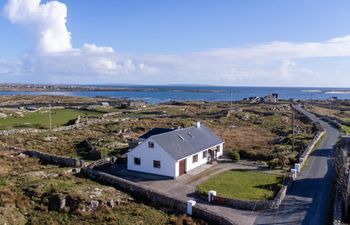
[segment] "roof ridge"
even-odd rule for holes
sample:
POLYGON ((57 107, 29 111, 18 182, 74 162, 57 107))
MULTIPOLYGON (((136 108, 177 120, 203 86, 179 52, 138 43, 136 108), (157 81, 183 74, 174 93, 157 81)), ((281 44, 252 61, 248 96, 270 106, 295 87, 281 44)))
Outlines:
POLYGON ((165 132, 163 133, 150 136, 151 137, 159 136, 168 134, 174 132, 174 133, 180 131, 187 129, 194 128, 194 126, 190 126, 192 127, 188 127, 177 129, 171 130, 173 131, 165 132))

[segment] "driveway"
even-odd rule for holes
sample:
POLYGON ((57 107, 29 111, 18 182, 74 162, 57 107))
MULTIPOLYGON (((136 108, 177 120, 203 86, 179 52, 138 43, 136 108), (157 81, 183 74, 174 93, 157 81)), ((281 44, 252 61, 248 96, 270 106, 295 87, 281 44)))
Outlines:
POLYGON ((132 181, 140 184, 145 187, 152 189, 178 199, 185 201, 192 199, 196 200, 197 203, 204 207, 209 211, 213 211, 230 219, 233 223, 241 225, 252 225, 256 218, 257 212, 234 209, 229 207, 211 205, 207 203, 207 201, 200 199, 195 195, 196 186, 205 180, 223 171, 233 169, 257 169, 257 167, 233 163, 216 163, 212 165, 207 164, 194 169, 174 180, 169 178, 150 174, 128 171, 124 168, 113 168, 107 171, 109 173, 132 181))
POLYGON ((286 196, 279 208, 280 209, 261 211, 254 224, 264 225, 271 224, 286 224, 290 225, 294 224, 313 225, 319 225, 328 224, 328 221, 330 213, 330 201, 335 173, 331 160, 332 156, 333 148, 339 136, 339 132, 327 123, 322 121, 312 114, 299 107, 300 112, 301 111, 311 119, 316 122, 320 122, 322 127, 326 130, 326 135, 319 147, 311 155, 306 167, 293 183, 286 196))

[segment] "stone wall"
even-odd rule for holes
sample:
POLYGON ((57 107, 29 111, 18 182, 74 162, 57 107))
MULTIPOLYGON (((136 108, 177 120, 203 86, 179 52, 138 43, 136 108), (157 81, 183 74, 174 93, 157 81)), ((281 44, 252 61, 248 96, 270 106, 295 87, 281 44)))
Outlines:
POLYGON ((39 159, 43 162, 49 164, 57 165, 65 167, 83 167, 84 165, 84 161, 78 159, 52 155, 33 150, 24 150, 23 153, 31 157, 34 157, 39 159))
MULTIPOLYGON (((80 129, 94 124, 104 124, 108 123, 121 122, 129 120, 129 118, 114 118, 100 117, 102 118, 91 119, 84 121, 80 122, 80 123, 67 126, 64 126, 52 129, 51 132, 67 131, 76 129, 80 129)), ((45 129, 25 128, 21 129, 2 130, 0 131, 0 135, 11 135, 18 134, 37 133, 46 132, 49 130, 45 129)))
POLYGON ((273 208, 273 204, 274 204, 273 200, 269 200, 251 201, 243 200, 228 198, 217 196, 213 196, 212 203, 213 204, 217 205, 228 206, 234 208, 245 210, 253 210, 255 211, 265 209, 269 209, 273 208))
POLYGON ((292 182, 292 177, 287 177, 289 178, 285 179, 284 183, 274 199, 270 200, 263 200, 253 201, 243 200, 228 198, 217 196, 213 196, 213 199, 212 204, 227 206, 234 208, 245 210, 251 210, 256 211, 266 209, 278 208, 281 203, 283 200, 286 194, 288 189, 292 182))
MULTIPOLYGON (((81 173, 89 177, 94 180, 106 185, 112 186, 129 193, 135 196, 136 199, 144 200, 149 201, 153 203, 158 203, 164 205, 173 209, 180 212, 186 213, 186 202, 167 196, 166 195, 144 187, 138 184, 125 179, 85 167, 86 168, 82 168, 81 173)), ((204 220, 212 222, 214 224, 231 225, 235 225, 235 223, 224 217, 223 217, 216 213, 209 211, 203 207, 199 205, 195 205, 193 208, 193 216, 197 217, 204 220)))

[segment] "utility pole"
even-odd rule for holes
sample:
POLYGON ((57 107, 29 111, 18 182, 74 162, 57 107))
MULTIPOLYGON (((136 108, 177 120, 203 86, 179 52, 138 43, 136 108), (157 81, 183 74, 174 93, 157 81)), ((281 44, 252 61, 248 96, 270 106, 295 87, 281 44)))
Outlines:
POLYGON ((230 111, 232 111, 232 90, 230 90, 230 111))
POLYGON ((313 93, 311 91, 310 96, 311 94, 311 99, 310 104, 312 104, 313 97, 313 93))
POLYGON ((52 124, 51 111, 51 105, 49 105, 49 128, 50 132, 52 128, 52 124))
POLYGON ((293 153, 295 149, 295 111, 293 107, 292 108, 292 149, 293 153))

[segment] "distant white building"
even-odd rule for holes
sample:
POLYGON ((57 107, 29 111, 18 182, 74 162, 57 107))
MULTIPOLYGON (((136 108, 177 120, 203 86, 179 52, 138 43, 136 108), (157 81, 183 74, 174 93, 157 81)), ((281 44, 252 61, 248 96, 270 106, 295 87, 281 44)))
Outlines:
POLYGON ((140 137, 141 143, 127 154, 127 166, 128 170, 154 174, 175 178, 199 166, 215 160, 223 154, 223 141, 218 137, 208 128, 198 122, 195 126, 186 128, 173 130, 169 129, 157 128, 153 129, 147 133, 140 137))
POLYGON ((273 94, 265 96, 262 100, 264 103, 277 103, 278 101, 278 94, 273 94))

